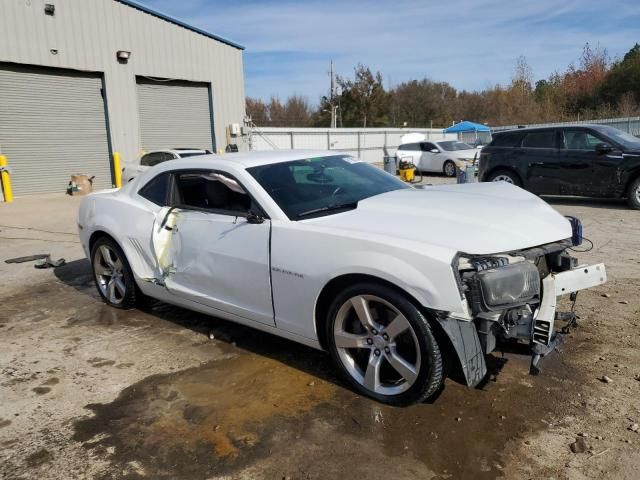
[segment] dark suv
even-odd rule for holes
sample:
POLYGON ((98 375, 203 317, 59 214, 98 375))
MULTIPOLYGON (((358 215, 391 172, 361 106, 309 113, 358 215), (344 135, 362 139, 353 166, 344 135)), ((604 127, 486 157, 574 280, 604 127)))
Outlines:
POLYGON ((481 150, 479 166, 479 181, 507 181, 537 194, 627 198, 631 208, 640 209, 640 139, 617 129, 601 125, 564 125, 559 127, 525 128, 495 133, 492 142, 481 150))

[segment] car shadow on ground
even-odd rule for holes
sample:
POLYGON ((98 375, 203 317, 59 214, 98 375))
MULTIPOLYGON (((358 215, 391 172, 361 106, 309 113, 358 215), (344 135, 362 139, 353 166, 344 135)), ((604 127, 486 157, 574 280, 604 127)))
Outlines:
POLYGON ((601 198, 567 196, 549 196, 545 195, 541 196, 546 202, 552 205, 565 206, 588 207, 592 208, 609 209, 625 210, 629 208, 625 200, 621 199, 601 198))
MULTIPOLYGON (((152 300, 147 305, 131 310, 122 310, 104 305, 120 319, 125 325, 132 316, 143 317, 142 320, 152 321, 158 319, 170 322, 178 327, 187 328, 202 336, 202 344, 208 342, 211 337, 217 341, 222 342, 230 347, 237 347, 250 353, 266 357, 303 371, 308 374, 346 388, 349 388, 338 376, 329 357, 325 352, 246 326, 217 317, 200 313, 158 301, 152 300)), ((63 283, 90 297, 97 302, 102 302, 93 281, 91 266, 87 259, 73 261, 54 269, 55 276, 63 283)))
MULTIPOLYGON (((188 329, 202 336, 202 340, 198 345, 204 344, 214 339, 231 347, 237 347, 251 354, 262 356, 294 368, 348 390, 353 390, 339 375, 327 353, 275 335, 214 316, 204 314, 151 299, 147 304, 133 310, 124 310, 102 305, 124 325, 130 322, 133 317, 137 317, 137 321, 151 321, 158 319, 170 322, 179 327, 188 329)), ((90 262, 86 258, 72 261, 54 269, 54 274, 60 281, 97 302, 103 303, 94 284, 90 262)), ((495 382, 508 360, 495 354, 486 356, 488 374, 477 388, 482 389, 488 382, 495 382)), ((462 385, 466 383, 459 366, 452 363, 447 375, 451 380, 462 385)), ((438 392, 425 402, 434 403, 443 391, 442 387, 438 392)))

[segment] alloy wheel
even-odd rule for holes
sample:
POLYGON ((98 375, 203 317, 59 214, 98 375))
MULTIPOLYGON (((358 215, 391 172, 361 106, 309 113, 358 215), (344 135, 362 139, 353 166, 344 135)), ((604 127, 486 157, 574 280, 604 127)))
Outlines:
POLYGON ((106 245, 101 245, 95 253, 93 261, 94 273, 98 287, 103 296, 112 304, 117 305, 123 302, 127 292, 123 269, 122 261, 114 250, 106 245))
POLYGON ((503 181, 507 183, 513 184, 515 183, 513 179, 509 176, 504 174, 500 174, 493 178, 493 182, 503 181))
POLYGON ((358 295, 349 299, 341 306, 336 315, 333 331, 335 345, 340 360, 352 378, 371 392, 384 395, 396 395, 409 389, 417 379, 421 364, 420 348, 416 334, 408 319, 392 303, 373 295, 358 295))
POLYGON ((444 167, 445 169, 445 175, 451 177, 455 175, 456 168, 454 164, 451 162, 447 162, 444 167))

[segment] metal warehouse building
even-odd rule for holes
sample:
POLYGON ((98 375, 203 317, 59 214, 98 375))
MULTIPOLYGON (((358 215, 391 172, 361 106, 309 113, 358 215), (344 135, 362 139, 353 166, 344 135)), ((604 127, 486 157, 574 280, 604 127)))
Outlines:
POLYGON ((242 46, 191 26, 130 0, 0 0, 0 152, 8 158, 15 195, 64 191, 72 173, 95 174, 94 186, 99 189, 113 185, 112 154, 118 151, 124 163, 136 160, 142 152, 153 149, 188 147, 215 150, 227 147, 227 126, 242 122, 245 110, 244 103, 242 46))

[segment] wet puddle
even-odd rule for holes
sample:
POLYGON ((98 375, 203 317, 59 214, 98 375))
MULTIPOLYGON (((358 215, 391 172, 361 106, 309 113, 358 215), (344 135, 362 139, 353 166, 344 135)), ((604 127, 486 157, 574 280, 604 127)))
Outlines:
POLYGON ((317 471, 313 458, 341 457, 340 471, 356 472, 363 469, 345 458, 374 464, 381 459, 363 457, 361 450, 366 448, 401 465, 419 462, 440 478, 490 479, 502 476, 503 456, 528 433, 546 427, 553 415, 558 415, 567 394, 561 383, 569 376, 560 357, 556 355, 545 362, 545 376, 535 377, 527 376, 528 358, 509 354, 503 372, 482 390, 470 389, 450 381, 440 396, 430 403, 404 408, 388 407, 350 392, 335 377, 328 357, 321 353, 268 335, 229 325, 234 337, 244 330, 243 345, 225 358, 182 371, 150 377, 124 390, 113 403, 88 405, 94 416, 75 423, 75 439, 99 454, 111 446, 111 461, 125 469, 133 462, 141 463, 145 475, 154 478, 201 478, 239 472, 268 458, 280 459, 283 474, 295 467, 302 478, 323 478, 323 474, 300 473, 300 465, 287 465, 288 458, 303 455, 309 471, 317 471))

